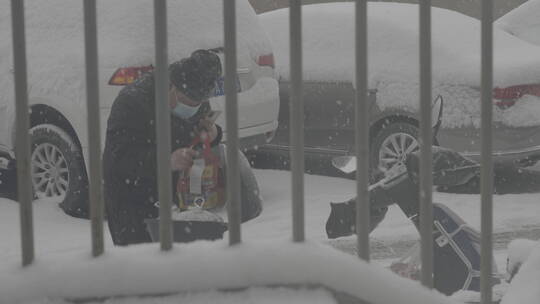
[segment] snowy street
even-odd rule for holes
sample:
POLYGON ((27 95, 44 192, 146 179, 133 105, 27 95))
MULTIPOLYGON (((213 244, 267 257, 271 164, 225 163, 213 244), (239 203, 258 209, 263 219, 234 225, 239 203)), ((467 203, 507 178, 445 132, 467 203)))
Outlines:
MULTIPOLYGON (((267 170, 255 170, 264 202, 264 209, 259 217, 242 225, 242 233, 243 241, 280 239, 291 235, 292 228, 290 181, 291 177, 289 171, 267 170)), ((540 239, 540 222, 538 218, 540 211, 540 193, 520 194, 494 195, 494 246, 499 271, 504 272, 506 260, 506 244, 514 238, 540 239)), ((345 201, 354 196, 355 188, 354 181, 346 179, 313 175, 305 175, 306 237, 312 241, 328 243, 351 254, 355 254, 356 238, 352 236, 328 241, 324 228, 330 211, 329 202, 345 201)), ((63 213, 54 201, 41 200, 34 202, 34 225, 36 244, 36 255, 38 260, 43 255, 87 248, 90 252, 90 221, 73 218, 63 213)), ((391 206, 385 219, 371 235, 372 259, 381 261, 383 264, 400 257, 411 247, 418 238, 415 228, 396 206, 391 206)), ((17 203, 6 199, 0 199, 0 228, 3 240, 0 249, 0 259, 6 263, 20 263, 19 215, 17 203)), ((462 217, 475 229, 480 228, 480 196, 476 194, 455 194, 434 192, 434 200, 448 206, 462 217)), ((106 247, 110 248, 112 244, 106 225, 105 228, 106 247)))

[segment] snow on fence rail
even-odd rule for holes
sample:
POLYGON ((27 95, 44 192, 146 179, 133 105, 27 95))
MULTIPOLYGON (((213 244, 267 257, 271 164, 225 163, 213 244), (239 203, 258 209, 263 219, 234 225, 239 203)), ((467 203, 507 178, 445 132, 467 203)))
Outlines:
MULTIPOLYGON (((24 0, 11 0, 11 6, 15 83, 16 118, 16 148, 18 188, 21 223, 22 263, 25 267, 34 261, 34 251, 31 184, 30 179, 30 149, 25 35, 24 0)), ((420 176, 420 227, 422 243, 422 284, 432 288, 433 263, 432 240, 432 206, 431 145, 432 141, 431 116, 431 0, 420 0, 420 38, 420 151, 421 155, 420 176)), ((491 0, 482 0, 482 80, 482 131, 481 216, 482 252, 481 285, 482 303, 491 303, 492 241, 492 191, 493 187, 492 150, 492 112, 491 97, 493 72, 492 61, 493 48, 492 29, 493 13, 491 0)), ((357 178, 357 208, 356 221, 358 254, 361 259, 369 260, 369 194, 368 190, 369 152, 369 140, 367 112, 367 0, 356 0, 356 67, 355 144, 358 163, 357 178)), ((165 251, 172 249, 171 186, 169 170, 170 135, 170 120, 167 100, 168 80, 167 13, 166 0, 154 0, 156 81, 156 106, 160 215, 160 248, 165 251)), ((84 4, 86 78, 90 157, 89 161, 92 253, 94 257, 104 253, 103 236, 103 203, 101 181, 101 150, 99 122, 99 111, 98 70, 96 19, 96 0, 82 0, 84 4)), ((290 0, 290 62, 292 90, 290 108, 292 126, 290 135, 292 146, 291 150, 293 229, 293 242, 303 242, 305 238, 304 225, 304 198, 303 111, 301 9, 301 0, 290 0)), ((238 110, 236 86, 236 31, 235 0, 224 0, 225 79, 227 144, 227 180, 229 231, 229 245, 241 243, 238 155, 238 110)))

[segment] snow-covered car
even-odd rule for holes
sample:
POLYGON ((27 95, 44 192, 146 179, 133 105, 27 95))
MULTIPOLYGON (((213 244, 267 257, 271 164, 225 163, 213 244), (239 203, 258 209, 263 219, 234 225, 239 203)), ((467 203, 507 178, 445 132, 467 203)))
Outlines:
POLYGON ((495 25, 496 26, 521 39, 536 45, 540 45, 540 0, 528 0, 528 1, 519 6, 496 20, 495 25))
MULTIPOLYGON (((368 79, 370 110, 371 163, 384 171, 402 161, 405 154, 418 149, 419 75, 419 12, 417 4, 368 3, 368 79)), ((353 87, 355 54, 354 3, 332 3, 303 6, 303 64, 305 115, 304 123, 306 156, 336 156, 354 153, 354 91, 353 87)), ((453 11, 432 7, 433 89, 434 98, 440 94, 444 100, 443 118, 438 138, 438 143, 478 160, 480 156, 480 136, 481 26, 480 21, 453 11)), ((517 163, 521 165, 535 162, 540 156, 540 48, 525 42, 495 27, 494 32, 494 88, 493 93, 494 139, 493 152, 497 164, 517 163)), ((287 155, 289 148, 289 99, 290 91, 289 30, 289 9, 282 9, 258 15, 273 44, 277 68, 280 78, 280 126, 273 142, 263 147, 264 152, 287 155)))
MULTIPOLYGON (((32 183, 38 197, 60 196, 64 202, 83 201, 86 194, 87 128, 84 53, 83 9, 82 1, 60 0, 37 0, 27 2, 25 6, 28 77, 32 150, 32 183)), ((100 101, 102 144, 104 140, 107 119, 113 102, 119 91, 145 72, 153 69, 154 57, 154 25, 152 1, 140 0, 97 1, 100 101)), ((252 7, 247 0, 241 0, 237 2, 238 54, 237 78, 239 111, 239 135, 242 147, 247 149, 267 142, 273 135, 277 127, 279 102, 278 87, 271 46, 252 7)), ((184 0, 168 2, 168 37, 170 62, 186 57, 196 49, 215 49, 223 60, 224 41, 222 0, 184 0)), ((0 149, 3 160, 13 157, 14 133, 14 86, 10 3, 2 0, 0 7, 0 149)), ((224 111, 223 79, 219 79, 216 86, 215 97, 210 99, 213 109, 224 111)), ((224 128, 225 115, 221 115, 216 122, 224 128)))
POLYGON ((0 303, 57 303, 74 302, 95 303, 100 302, 115 303, 337 303, 380 304, 455 304, 459 303, 435 291, 424 288, 417 282, 400 277, 379 265, 366 263, 353 256, 314 242, 295 244, 288 240, 276 239, 252 242, 239 246, 228 247, 222 242, 197 242, 185 245, 166 254, 158 251, 155 244, 111 248, 106 255, 92 260, 87 258, 83 250, 70 250, 42 256, 39 264, 23 268, 4 262, 0 266, 0 303))

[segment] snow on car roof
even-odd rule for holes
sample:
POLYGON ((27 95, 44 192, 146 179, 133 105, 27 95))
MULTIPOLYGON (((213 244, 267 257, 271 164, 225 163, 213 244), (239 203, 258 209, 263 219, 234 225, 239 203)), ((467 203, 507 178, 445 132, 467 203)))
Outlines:
POLYGON ((340 252, 326 245, 309 242, 298 244, 286 239, 250 242, 230 247, 223 241, 202 241, 176 246, 171 252, 160 252, 158 244, 148 244, 110 248, 100 258, 91 258, 90 253, 83 250, 65 251, 39 257, 33 265, 23 268, 17 263, 0 263, 0 302, 7 303, 34 301, 38 299, 77 298, 126 295, 161 294, 175 292, 191 292, 220 289, 277 285, 318 284, 362 299, 373 304, 393 303, 408 304, 428 303, 437 304, 450 304, 455 302, 435 291, 422 288, 418 282, 402 278, 387 269, 360 261, 357 257, 340 252))
MULTIPOLYGON (((154 61, 154 10, 152 1, 142 0, 101 0, 97 2, 98 34, 100 59, 105 65, 115 68, 122 65, 149 64, 154 61)), ((84 54, 79 51, 84 48, 83 13, 82 2, 66 0, 36 0, 26 2, 25 8, 27 40, 29 55, 52 55, 54 61, 58 54, 79 57, 84 54), (36 51, 34 45, 40 48, 36 51)), ((188 55, 197 48, 214 48, 223 46, 223 0, 183 0, 181 1, 168 1, 168 37, 170 59, 179 59, 188 55)), ((255 57, 269 51, 269 45, 262 30, 258 25, 258 19, 247 0, 237 1, 237 19, 239 51, 248 47, 255 57)), ((9 3, 5 1, 1 4, 3 23, 10 23, 9 3)), ((1 33, 11 38, 11 24, 5 24, 1 33)), ((11 39, 2 43, 11 46, 11 39)))
MULTIPOLYGON (((369 71, 370 87, 380 82, 404 81, 417 81, 419 77, 419 22, 418 5, 389 3, 368 3, 369 33, 369 71)), ((306 80, 319 81, 350 81, 354 79, 354 3, 332 3, 303 6, 303 34, 304 76, 306 80)), ((433 73, 433 84, 463 84, 475 87, 480 87, 480 21, 453 11, 432 7, 433 73)), ((540 49, 510 35, 503 31, 494 29, 495 48, 494 53, 495 86, 507 86, 515 84, 537 83, 540 72, 540 49)), ((282 78, 289 79, 289 19, 288 8, 260 14, 263 25, 267 31, 273 44, 278 70, 282 78)))
MULTIPOLYGON (((33 0, 25 2, 26 38, 30 96, 61 96, 73 102, 84 101, 84 39, 83 2, 70 0, 33 0)), ((155 57, 154 42, 154 10, 152 1, 144 0, 98 0, 97 6, 99 67, 115 70, 120 67, 149 65, 153 63, 155 57)), ((223 14, 222 0, 183 0, 167 2, 169 62, 175 61, 187 56, 195 49, 224 47, 223 14)), ((254 58, 271 52, 271 47, 253 9, 247 0, 241 0, 237 2, 237 38, 239 63, 248 56, 254 58)), ((7 72, 13 67, 12 49, 11 12, 9 1, 0 1, 0 69, 3 74, 0 78, 0 90, 7 93, 0 95, 0 104, 13 101, 13 75, 7 72)))
POLYGON ((516 36, 524 40, 537 45, 540 45, 540 0, 529 0, 513 10, 496 20, 495 25, 516 36))

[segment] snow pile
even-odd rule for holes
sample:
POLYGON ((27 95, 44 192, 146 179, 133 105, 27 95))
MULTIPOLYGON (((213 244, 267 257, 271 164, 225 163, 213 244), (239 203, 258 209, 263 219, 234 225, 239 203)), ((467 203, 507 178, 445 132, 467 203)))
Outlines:
POLYGON ((540 0, 530 0, 496 20, 495 25, 520 38, 534 44, 540 45, 540 0))
POLYGON ((535 247, 539 245, 540 242, 526 239, 516 239, 509 243, 508 246, 507 274, 508 275, 515 275, 524 262, 525 262, 535 247))
MULTIPOLYGON (((463 303, 481 303, 481 293, 476 291, 464 290, 460 290, 451 295, 452 300, 453 299, 463 303)), ((508 288, 508 284, 504 282, 503 283, 496 285, 492 287, 492 301, 497 304, 502 298, 506 292, 508 288)), ((517 304, 519 303, 514 303, 517 304)))
POLYGON ((520 270, 514 278, 510 286, 501 303, 502 304, 538 304, 540 297, 540 273, 540 246, 538 241, 526 261, 522 265, 520 270))
POLYGON ((355 257, 312 242, 296 244, 288 240, 266 240, 230 247, 225 242, 197 242, 173 248, 171 252, 161 252, 157 244, 110 248, 101 258, 91 258, 87 250, 57 253, 42 257, 32 265, 22 269, 17 262, 0 264, 0 303, 14 303, 47 298, 83 298, 88 297, 153 294, 262 286, 296 284, 315 284, 352 295, 374 304, 381 303, 455 303, 436 292, 421 288, 419 283, 401 278, 381 267, 364 263, 355 257))
POLYGON ((521 127, 525 127, 538 126, 540 123, 540 97, 529 95, 525 95, 518 99, 514 105, 507 109, 503 110, 494 107, 494 116, 498 117, 493 119, 496 121, 500 121, 504 124, 510 126, 521 127))
MULTIPOLYGON (((369 87, 378 90, 377 101, 381 109, 396 107, 414 112, 419 108, 419 43, 418 6, 409 4, 383 3, 368 3, 368 37, 369 87)), ((480 85, 481 75, 480 66, 481 52, 480 35, 481 25, 478 20, 449 10, 432 7, 433 73, 433 93, 442 95, 445 101, 443 127, 480 126, 480 85)), ((306 81, 353 82, 355 76, 354 3, 332 3, 303 6, 303 76, 306 81)), ((538 83, 540 72, 540 48, 525 42, 501 30, 494 29, 494 87, 504 87, 520 84, 538 83)), ((282 79, 288 80, 290 76, 289 39, 289 13, 287 8, 259 15, 273 45, 277 68, 282 79)), ((540 121, 534 116, 506 119, 503 110, 495 108, 494 120, 513 126, 539 125, 540 121)))

